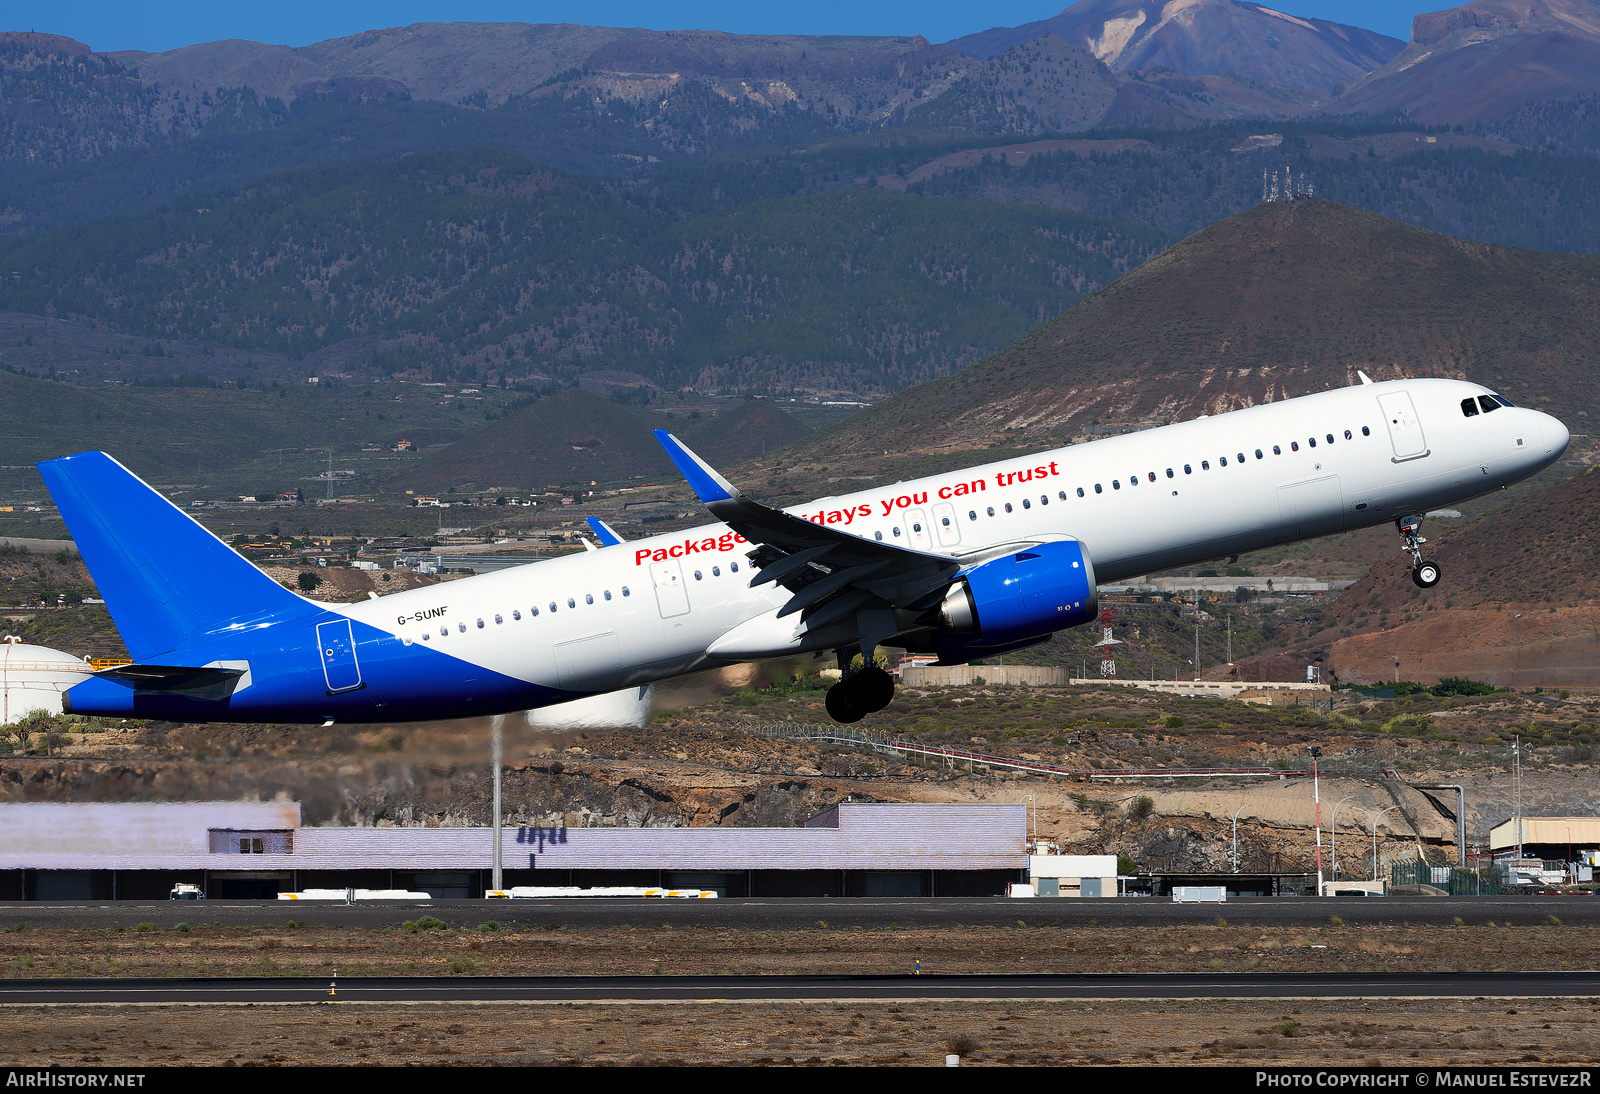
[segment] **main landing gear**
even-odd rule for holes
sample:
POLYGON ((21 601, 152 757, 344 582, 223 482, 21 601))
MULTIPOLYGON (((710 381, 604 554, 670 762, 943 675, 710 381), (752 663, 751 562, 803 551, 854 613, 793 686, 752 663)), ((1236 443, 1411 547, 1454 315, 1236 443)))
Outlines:
MULTIPOLYGON (((828 714, 837 722, 852 723, 889 705, 894 696, 894 681, 888 672, 874 664, 870 664, 845 676, 827 692, 825 703, 828 714)), ((848 662, 845 656, 840 654, 841 667, 848 673, 848 662)))
POLYGON ((1427 540, 1416 533, 1420 530, 1421 517, 1414 515, 1408 515, 1397 520, 1396 525, 1402 540, 1402 549, 1412 556, 1412 580, 1419 588, 1430 589, 1436 586, 1442 577, 1438 564, 1425 560, 1422 556, 1421 545, 1427 540))

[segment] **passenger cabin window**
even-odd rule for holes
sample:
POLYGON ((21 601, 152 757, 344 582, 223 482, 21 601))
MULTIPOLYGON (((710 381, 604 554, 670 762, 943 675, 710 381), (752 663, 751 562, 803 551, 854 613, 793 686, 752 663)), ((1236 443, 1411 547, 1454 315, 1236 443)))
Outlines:
POLYGON ((1326 434, 1326 442, 1331 445, 1331 444, 1335 443, 1335 437, 1332 433, 1326 434))
POLYGON ((1101 484, 1097 483, 1094 486, 1094 490, 1096 494, 1100 494, 1104 492, 1103 491, 1101 484))
POLYGON ((609 589, 603 591, 603 596, 606 601, 612 600, 612 594, 609 589))
MULTIPOLYGON (((1064 501, 1068 500, 1068 494, 1063 490, 1057 492, 1060 500, 1064 501)), ((1078 490, 1078 495, 1082 496, 1083 491, 1080 487, 1078 490)))
POLYGON ((1308 443, 1310 447, 1314 448, 1317 444, 1316 438, 1312 437, 1313 438, 1308 438, 1308 443))
POLYGON ((1202 470, 1209 470, 1210 468, 1209 462, 1203 460, 1201 464, 1202 470))
POLYGON ((1255 449, 1254 454, 1256 459, 1260 460, 1264 458, 1264 455, 1261 449, 1255 449))
POLYGON ((881 530, 877 530, 874 534, 877 541, 883 541, 883 534, 881 530))
POLYGON ((540 614, 539 609, 535 606, 530 607, 530 618, 535 618, 540 614))
MULTIPOLYGON (((461 633, 465 633, 467 628, 464 621, 458 624, 458 631, 461 633)), ((480 625, 481 627, 481 620, 480 625)))
POLYGON ((1008 502, 1004 504, 1004 511, 1007 513, 1012 513, 1014 510, 1012 503, 1008 502))
MULTIPOLYGON (((969 521, 976 521, 977 519, 976 510, 969 510, 969 521)), ((881 540, 881 533, 879 537, 881 540)))
POLYGON ((1085 489, 1079 486, 1076 490, 1076 495, 1079 497, 1085 497, 1085 489))
POLYGON ((483 618, 478 618, 476 621, 476 625, 478 629, 483 629, 485 625, 483 618))
POLYGON ((1112 483, 1114 490, 1120 490, 1121 486, 1120 479, 1115 479, 1112 483))
POLYGON ((623 586, 621 591, 624 597, 628 597, 631 595, 629 587, 623 586))
POLYGON ((1172 468, 1167 468, 1165 473, 1167 478, 1170 479, 1174 478, 1174 472, 1172 468))
POLYGON ((575 609, 575 598, 570 597, 566 599, 569 609, 575 609))
POLYGON ((514 621, 520 621, 522 617, 520 610, 513 610, 512 616, 514 621))
POLYGON ((1352 432, 1349 430, 1344 430, 1344 438, 1347 440, 1352 440, 1353 438, 1352 432))
POLYGON ((988 516, 992 518, 995 516, 995 511, 993 507, 987 507, 986 511, 988 516))
MULTIPOLYGON (((1021 503, 1024 509, 1031 509, 1031 503, 1029 499, 1023 498, 1021 503)), ((920 531, 920 526, 918 526, 918 530, 920 531)))
POLYGON ((586 604, 591 605, 594 603, 594 598, 592 594, 585 593, 585 600, 586 604))
POLYGON ((1296 452, 1300 449, 1297 442, 1291 442, 1291 451, 1296 452))
MULTIPOLYGON (((1041 495, 1041 505, 1048 505, 1049 501, 1048 495, 1041 495)), ((948 524, 948 521, 945 522, 948 524)))
POLYGON ((736 562, 732 562, 730 565, 730 573, 737 573, 739 570, 739 564, 736 562))
POLYGON ((497 625, 499 624, 503 624, 503 619, 500 614, 496 614, 494 618, 497 625))
POLYGON ((1227 457, 1219 457, 1219 467, 1227 467, 1227 457))
POLYGON ((1188 464, 1184 464, 1184 473, 1187 475, 1192 474, 1192 467, 1188 464))
POLYGON ((695 569, 694 574, 694 578, 697 582, 703 580, 703 575, 701 571, 695 569))
POLYGON ((1272 448, 1274 455, 1281 455, 1281 447, 1278 445, 1273 445, 1272 448))
POLYGON ((1363 426, 1361 431, 1363 436, 1370 436, 1370 431, 1369 427, 1363 426))
POLYGON ((712 577, 720 577, 721 573, 720 566, 713 566, 712 571, 712 577))
POLYGON ((1157 477, 1156 473, 1152 471, 1148 473, 1148 481, 1152 482, 1152 483, 1157 481, 1157 477))

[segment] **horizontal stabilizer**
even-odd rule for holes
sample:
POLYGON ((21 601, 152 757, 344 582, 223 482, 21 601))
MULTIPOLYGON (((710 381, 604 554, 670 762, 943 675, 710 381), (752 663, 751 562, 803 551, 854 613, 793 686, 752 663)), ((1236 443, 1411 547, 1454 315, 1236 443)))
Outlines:
POLYGON ((39 469, 133 659, 143 662, 175 649, 205 633, 241 627, 284 612, 306 610, 308 602, 284 588, 105 453, 89 452, 40 463, 39 469))

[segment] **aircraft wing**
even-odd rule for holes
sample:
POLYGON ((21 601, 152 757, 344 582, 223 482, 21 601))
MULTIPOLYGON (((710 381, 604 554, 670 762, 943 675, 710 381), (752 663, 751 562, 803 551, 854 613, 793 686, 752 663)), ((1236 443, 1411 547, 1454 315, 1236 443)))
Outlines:
POLYGON ((917 610, 933 606, 962 565, 954 559, 864 538, 831 526, 818 524, 752 500, 666 430, 653 432, 701 500, 714 516, 758 547, 750 556, 759 568, 749 581, 752 587, 773 581, 794 593, 779 611, 779 617, 803 611, 808 624, 816 628, 858 609, 887 607, 917 610))

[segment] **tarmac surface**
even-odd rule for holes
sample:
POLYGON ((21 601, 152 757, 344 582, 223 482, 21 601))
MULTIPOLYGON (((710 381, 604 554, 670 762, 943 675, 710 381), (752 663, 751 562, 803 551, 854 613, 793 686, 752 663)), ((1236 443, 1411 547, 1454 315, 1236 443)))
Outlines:
POLYGON ((20 924, 32 929, 87 929, 136 926, 146 922, 164 930, 180 923, 260 928, 280 926, 290 919, 308 926, 368 928, 393 927, 427 913, 454 926, 472 926, 491 918, 510 928, 560 923, 573 928, 659 925, 759 929, 809 929, 820 919, 838 927, 949 927, 1048 923, 1061 926, 1152 927, 1215 924, 1220 917, 1235 926, 1284 927, 1321 925, 1335 915, 1351 926, 1537 925, 1550 923, 1552 915, 1568 926, 1600 926, 1600 900, 1585 896, 1515 896, 1487 897, 1389 898, 1239 898, 1222 903, 1184 904, 1153 898, 1069 899, 854 898, 708 899, 581 898, 522 900, 365 901, 355 904, 304 901, 0 902, 0 928, 20 924))
POLYGON ((300 979, 37 979, 0 981, 0 1006, 140 1004, 165 1005, 482 1002, 575 1003, 896 1000, 1089 1000, 1469 998, 1593 998, 1600 995, 1600 972, 1499 973, 1117 974, 920 976, 702 976, 490 978, 470 977, 300 979))

